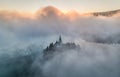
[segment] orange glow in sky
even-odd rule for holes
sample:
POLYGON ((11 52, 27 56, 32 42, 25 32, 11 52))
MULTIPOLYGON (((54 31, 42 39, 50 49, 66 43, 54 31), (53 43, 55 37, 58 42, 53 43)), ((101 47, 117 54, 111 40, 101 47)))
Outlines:
POLYGON ((35 12, 39 9, 46 6, 54 6, 62 10, 64 11, 62 12, 65 12, 71 10, 75 10, 81 12, 79 13, 84 13, 93 12, 113 10, 120 9, 120 0, 0 0, 0 10, 13 10, 13 11, 15 10, 23 12, 23 11, 26 12, 30 12, 34 13, 35 12))

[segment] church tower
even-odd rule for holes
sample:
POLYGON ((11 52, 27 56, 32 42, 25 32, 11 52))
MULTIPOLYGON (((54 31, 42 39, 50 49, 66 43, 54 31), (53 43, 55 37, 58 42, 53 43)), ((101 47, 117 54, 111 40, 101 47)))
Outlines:
POLYGON ((59 43, 61 44, 62 43, 62 39, 60 34, 59 39, 59 43))

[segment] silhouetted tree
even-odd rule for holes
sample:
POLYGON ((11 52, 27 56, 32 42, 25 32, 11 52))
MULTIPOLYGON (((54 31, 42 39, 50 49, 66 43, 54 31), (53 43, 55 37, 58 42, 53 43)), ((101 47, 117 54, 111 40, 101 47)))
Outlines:
POLYGON ((49 47, 51 50, 54 46, 54 44, 52 42, 49 47))

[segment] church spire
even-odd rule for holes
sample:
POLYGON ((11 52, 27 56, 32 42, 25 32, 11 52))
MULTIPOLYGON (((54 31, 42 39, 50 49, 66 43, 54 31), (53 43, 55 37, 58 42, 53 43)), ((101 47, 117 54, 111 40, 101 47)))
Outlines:
POLYGON ((59 39, 59 43, 62 43, 62 39, 60 34, 59 39))

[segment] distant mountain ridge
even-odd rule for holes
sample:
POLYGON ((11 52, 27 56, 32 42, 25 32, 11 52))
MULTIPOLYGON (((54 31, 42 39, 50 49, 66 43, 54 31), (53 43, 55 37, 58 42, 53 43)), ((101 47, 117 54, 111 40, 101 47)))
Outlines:
POLYGON ((116 15, 114 14, 120 13, 120 9, 116 10, 103 12, 99 12, 91 13, 95 16, 109 16, 107 17, 111 16, 116 15))

